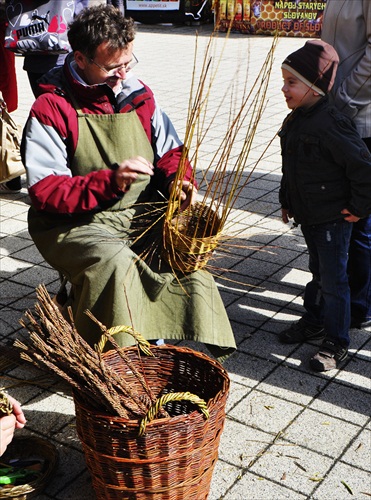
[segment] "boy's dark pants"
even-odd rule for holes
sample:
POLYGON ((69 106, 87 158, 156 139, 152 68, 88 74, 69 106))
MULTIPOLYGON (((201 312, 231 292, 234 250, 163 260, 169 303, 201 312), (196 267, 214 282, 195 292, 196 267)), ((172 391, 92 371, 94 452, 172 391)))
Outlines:
POLYGON ((347 271, 348 253, 352 229, 352 224, 342 220, 334 222, 309 226, 300 226, 308 248, 309 256, 309 269, 313 277, 306 287, 304 295, 304 306, 306 310, 303 318, 312 325, 323 325, 326 333, 326 339, 345 347, 349 347, 350 307, 350 291, 347 271))

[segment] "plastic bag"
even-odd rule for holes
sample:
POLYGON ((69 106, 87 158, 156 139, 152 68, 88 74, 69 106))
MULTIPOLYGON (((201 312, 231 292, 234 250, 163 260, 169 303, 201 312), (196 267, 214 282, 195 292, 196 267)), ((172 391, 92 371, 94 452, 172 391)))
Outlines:
POLYGON ((67 36, 68 24, 73 20, 75 9, 75 0, 51 0, 47 1, 43 0, 8 0, 6 7, 6 17, 8 25, 6 29, 5 40, 5 47, 14 52, 22 54, 31 53, 51 53, 55 54, 62 53, 66 53, 70 51, 70 47, 67 36))

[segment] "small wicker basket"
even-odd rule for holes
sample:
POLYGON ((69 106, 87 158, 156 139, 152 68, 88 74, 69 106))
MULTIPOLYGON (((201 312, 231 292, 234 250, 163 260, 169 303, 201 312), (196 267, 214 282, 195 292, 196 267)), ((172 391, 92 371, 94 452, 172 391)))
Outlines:
POLYGON ((2 464, 8 464, 8 461, 16 458, 22 460, 35 459, 40 460, 42 467, 36 478, 25 484, 8 486, 0 488, 0 499, 25 500, 36 497, 43 491, 55 469, 58 461, 58 456, 56 447, 52 443, 40 438, 31 436, 29 437, 15 437, 10 444, 1 459, 2 464))
MULTIPOLYGON (((138 436, 142 421, 125 419, 97 412, 85 403, 81 394, 74 394, 77 431, 81 441, 97 498, 103 500, 120 500, 124 499, 139 500, 203 500, 207 498, 214 467, 218 457, 218 448, 225 417, 225 405, 229 388, 229 375, 218 362, 201 353, 185 348, 166 345, 151 348, 155 356, 140 360, 136 347, 125 348, 126 355, 143 371, 145 378, 155 397, 159 398, 164 394, 187 391, 197 395, 207 403, 208 420, 191 401, 172 401, 164 406, 170 417, 158 418, 147 423, 144 434, 138 436)), ((105 361, 119 373, 124 373, 129 385, 131 375, 125 371, 120 357, 114 350, 104 354, 105 361)))
POLYGON ((193 272, 206 266, 213 252, 219 243, 221 222, 219 217, 216 212, 206 205, 200 203, 196 203, 187 209, 170 219, 165 220, 164 229, 164 242, 162 255, 172 268, 184 272, 193 272))

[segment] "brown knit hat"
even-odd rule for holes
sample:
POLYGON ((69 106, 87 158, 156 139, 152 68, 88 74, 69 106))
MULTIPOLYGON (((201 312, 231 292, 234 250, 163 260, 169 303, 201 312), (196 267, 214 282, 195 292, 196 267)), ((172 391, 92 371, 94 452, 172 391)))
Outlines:
POLYGON ((282 68, 287 70, 293 74, 304 83, 323 96, 330 91, 333 86, 339 61, 338 54, 332 46, 320 40, 311 40, 306 42, 304 46, 286 57, 282 64, 282 68))

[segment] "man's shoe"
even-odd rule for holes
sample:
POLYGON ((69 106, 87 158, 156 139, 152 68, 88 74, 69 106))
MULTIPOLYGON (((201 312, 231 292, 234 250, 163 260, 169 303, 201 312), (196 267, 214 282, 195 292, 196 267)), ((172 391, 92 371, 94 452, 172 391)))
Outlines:
POLYGON ((308 324, 302 317, 298 322, 294 323, 287 329, 283 331, 279 334, 279 340, 283 343, 288 344, 292 344, 305 342, 310 341, 322 341, 325 337, 324 327, 318 326, 308 324))
POLYGON ((0 183, 0 193, 7 194, 15 194, 21 192, 21 188, 17 189, 19 188, 14 189, 10 188, 7 184, 7 183, 3 182, 5 183, 0 183))
POLYGON ((319 351, 310 359, 310 367, 315 371, 319 372, 328 371, 334 369, 338 367, 340 363, 346 359, 348 355, 348 349, 335 343, 325 339, 319 351))
POLYGON ((371 327, 371 320, 369 319, 359 319, 351 317, 351 323, 350 328, 363 329, 371 327))

